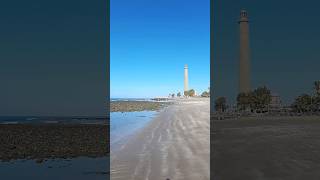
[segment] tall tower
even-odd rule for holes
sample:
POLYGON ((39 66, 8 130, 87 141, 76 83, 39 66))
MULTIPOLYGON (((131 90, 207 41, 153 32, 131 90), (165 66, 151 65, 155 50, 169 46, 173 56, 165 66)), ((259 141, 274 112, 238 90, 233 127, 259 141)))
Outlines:
POLYGON ((189 90, 188 87, 188 67, 187 63, 184 67, 184 92, 189 90))
POLYGON ((250 56, 249 37, 249 26, 248 15, 246 11, 245 10, 241 10, 239 23, 240 29, 240 49, 239 68, 239 93, 245 93, 250 91, 250 56))

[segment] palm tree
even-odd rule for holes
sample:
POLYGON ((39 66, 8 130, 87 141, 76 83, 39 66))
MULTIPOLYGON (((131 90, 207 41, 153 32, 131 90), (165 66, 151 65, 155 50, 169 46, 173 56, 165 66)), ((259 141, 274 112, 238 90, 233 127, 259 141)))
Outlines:
POLYGON ((181 97, 181 93, 179 91, 177 94, 177 97, 181 97))

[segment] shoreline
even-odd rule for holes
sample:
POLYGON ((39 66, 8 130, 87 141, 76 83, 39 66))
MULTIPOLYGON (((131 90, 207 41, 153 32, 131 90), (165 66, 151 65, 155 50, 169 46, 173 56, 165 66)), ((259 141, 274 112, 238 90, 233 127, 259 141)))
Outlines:
MULTIPOLYGON (((114 132, 113 133, 111 129, 110 131, 110 139, 111 137, 110 144, 110 152, 120 150, 118 149, 129 141, 130 137, 134 136, 149 125, 151 123, 152 123, 159 114, 160 113, 167 107, 163 107, 163 108, 156 111, 141 111, 121 112, 112 112, 111 111, 111 117, 113 113, 120 113, 122 116, 122 114, 127 115, 133 114, 148 113, 153 114, 148 116, 144 114, 143 116, 132 116, 128 119, 127 117, 125 120, 127 124, 130 119, 132 122, 132 118, 147 118, 146 122, 138 122, 135 127, 132 127, 132 125, 129 129, 131 130, 126 130, 125 133, 121 132, 121 136, 123 137, 112 137, 114 132), (130 132, 127 131, 132 131, 130 132)), ((110 118, 111 122, 110 123, 112 129, 113 124, 112 119, 112 117, 110 118)), ((119 130, 122 131, 124 130, 119 130)))
POLYGON ((188 180, 199 179, 209 179, 210 161, 210 143, 209 132, 210 128, 209 109, 209 99, 197 98, 192 99, 179 99, 166 108, 165 108, 145 126, 133 135, 128 138, 127 143, 123 144, 116 152, 111 152, 111 178, 139 180, 144 179, 162 180, 167 178, 172 179, 184 179, 188 180))

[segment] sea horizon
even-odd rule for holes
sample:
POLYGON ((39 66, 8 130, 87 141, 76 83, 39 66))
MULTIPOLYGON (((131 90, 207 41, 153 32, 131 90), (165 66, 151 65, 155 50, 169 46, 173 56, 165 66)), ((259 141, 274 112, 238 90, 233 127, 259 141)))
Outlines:
POLYGON ((118 98, 110 98, 110 102, 115 101, 149 101, 153 98, 146 98, 148 97, 142 98, 134 98, 130 97, 132 98, 116 97, 118 98))
POLYGON ((16 116, 12 115, 14 116, 0 116, 0 124, 38 124, 36 123, 45 124, 86 124, 90 123, 99 124, 105 124, 107 119, 107 116, 16 116))

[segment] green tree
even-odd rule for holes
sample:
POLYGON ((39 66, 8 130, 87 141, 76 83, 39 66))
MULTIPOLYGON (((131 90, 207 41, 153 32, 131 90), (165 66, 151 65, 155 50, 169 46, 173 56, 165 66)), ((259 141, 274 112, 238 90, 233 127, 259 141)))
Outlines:
POLYGON ((189 96, 189 91, 184 91, 184 96, 189 96))
POLYGON ((239 93, 237 97, 237 105, 239 110, 249 110, 257 112, 262 112, 267 111, 267 108, 268 106, 271 102, 271 91, 265 86, 261 87, 259 87, 253 91, 252 92, 244 93, 239 93))
POLYGON ((226 102, 226 98, 224 97, 219 97, 215 100, 214 104, 215 102, 215 106, 214 106, 216 111, 221 112, 225 112, 225 111, 227 108, 226 102))
POLYGON ((262 111, 266 110, 268 106, 271 102, 271 91, 265 86, 261 87, 259 87, 252 92, 251 104, 251 108, 252 108, 256 111, 262 112, 262 111))
POLYGON ((184 95, 186 96, 190 96, 191 97, 195 96, 195 91, 192 89, 188 91, 184 91, 184 95))
POLYGON ((181 97, 181 93, 179 91, 177 94, 177 97, 181 97))
POLYGON ((210 97, 210 93, 206 91, 204 91, 201 95, 201 97, 210 97))
POLYGON ((237 103, 238 109, 242 111, 243 110, 249 109, 251 108, 252 100, 252 92, 248 92, 250 93, 239 93, 237 97, 237 103))
POLYGON ((318 95, 313 97, 312 98, 312 108, 311 106, 312 111, 315 111, 313 112, 318 111, 320 110, 320 95, 318 95))
POLYGON ((190 91, 189 89, 188 95, 191 97, 195 96, 195 91, 196 90, 192 89, 190 91))
POLYGON ((311 110, 312 102, 312 97, 310 95, 306 94, 303 94, 301 95, 295 99, 294 103, 292 105, 293 110, 297 112, 309 112, 311 110))

